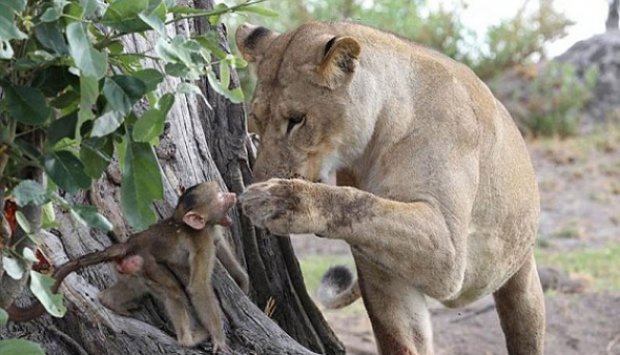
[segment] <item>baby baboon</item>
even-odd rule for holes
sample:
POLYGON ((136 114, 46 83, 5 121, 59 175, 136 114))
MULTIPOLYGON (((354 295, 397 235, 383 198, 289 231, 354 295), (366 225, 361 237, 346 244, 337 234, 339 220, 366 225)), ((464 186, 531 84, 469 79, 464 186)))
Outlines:
MULTIPOLYGON (((118 282, 107 290, 102 291, 99 297, 104 305, 122 314, 127 314, 129 309, 134 308, 137 300, 148 292, 153 294, 163 301, 173 324, 179 343, 185 346, 194 346, 206 338, 205 331, 192 332, 188 305, 182 285, 169 268, 189 269, 189 279, 186 286, 187 293, 202 326, 211 334, 214 351, 227 348, 223 329, 221 310, 211 284, 211 278, 216 255, 240 287, 247 293, 249 285, 247 274, 234 257, 217 225, 230 226, 232 221, 226 212, 237 202, 234 193, 223 193, 215 182, 207 182, 191 187, 180 198, 173 216, 153 225, 144 231, 133 235, 125 242, 111 246, 102 251, 91 253, 64 264, 53 273, 56 281, 52 289, 55 293, 63 279, 70 273, 82 267, 108 261, 116 261, 116 267, 120 274, 118 282)), ((44 310, 41 304, 37 303, 27 309, 19 309, 14 305, 9 308, 10 319, 16 321, 30 320, 42 314, 44 310)))

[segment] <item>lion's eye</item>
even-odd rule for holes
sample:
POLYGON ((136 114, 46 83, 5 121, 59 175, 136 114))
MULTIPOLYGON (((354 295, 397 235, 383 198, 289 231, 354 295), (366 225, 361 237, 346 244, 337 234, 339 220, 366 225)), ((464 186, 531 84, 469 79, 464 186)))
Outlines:
POLYGON ((295 115, 297 116, 293 116, 289 117, 288 122, 287 130, 287 134, 289 134, 295 126, 304 122, 306 117, 305 115, 295 115))

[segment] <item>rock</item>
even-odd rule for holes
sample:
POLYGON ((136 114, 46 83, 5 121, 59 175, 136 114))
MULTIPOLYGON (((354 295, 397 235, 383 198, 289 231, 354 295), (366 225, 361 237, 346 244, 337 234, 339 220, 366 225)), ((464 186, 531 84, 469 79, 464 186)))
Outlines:
POLYGON ((566 52, 555 58, 558 61, 572 64, 576 67, 578 75, 583 76, 583 74, 591 65, 596 64, 599 68, 599 75, 594 96, 585 109, 586 113, 596 122, 607 122, 609 121, 620 122, 620 30, 610 30, 605 33, 594 36, 586 40, 578 42, 568 49, 566 52))
POLYGON ((565 272, 561 270, 552 267, 538 266, 538 272, 543 291, 554 290, 563 293, 582 293, 586 291, 589 286, 589 281, 583 277, 572 277, 565 272))
MULTIPOLYGON (((620 31, 613 30, 576 43, 565 52, 552 60, 573 65, 577 76, 582 80, 585 73, 592 65, 596 65, 600 71, 593 95, 583 108, 578 116, 581 131, 586 131, 596 123, 613 122, 620 123, 620 31)), ((533 84, 536 79, 545 75, 548 70, 548 62, 520 65, 499 75, 491 80, 489 84, 492 90, 509 111, 523 134, 529 134, 527 122, 531 118, 532 112, 539 112, 549 108, 552 95, 542 95, 534 91, 533 84)))

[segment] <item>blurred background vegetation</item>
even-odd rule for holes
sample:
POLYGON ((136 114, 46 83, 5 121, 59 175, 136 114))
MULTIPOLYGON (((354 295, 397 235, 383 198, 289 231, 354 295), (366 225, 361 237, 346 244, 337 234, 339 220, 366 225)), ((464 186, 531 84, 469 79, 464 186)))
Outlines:
MULTIPOLYGON (((460 15, 467 7, 467 0, 456 1, 448 6, 436 6, 433 1, 419 0, 277 0, 262 4, 280 14, 274 17, 254 15, 236 17, 231 23, 233 30, 239 24, 247 21, 280 32, 291 30, 303 23, 314 20, 325 21, 348 20, 392 32, 415 42, 437 50, 471 67, 479 77, 489 83, 492 89, 501 82, 503 74, 515 70, 521 73, 535 71, 528 79, 528 85, 504 99, 514 99, 524 104, 507 105, 523 133, 535 136, 558 136, 565 137, 577 133, 579 129, 580 112, 589 99, 597 78, 596 68, 592 69, 585 79, 577 77, 571 64, 558 64, 540 73, 535 64, 548 60, 546 48, 547 44, 566 35, 566 28, 574 23, 554 7, 554 0, 523 1, 521 7, 512 17, 501 19, 480 35, 460 21, 460 15), (531 103, 529 97, 536 97, 531 103)), ((255 80, 249 70, 239 72, 246 97, 251 98, 255 80)), ((230 30, 230 42, 235 43, 230 30)))
POLYGON ((496 25, 489 28, 482 38, 478 38, 474 31, 465 27, 461 22, 459 13, 466 8, 466 1, 457 2, 450 7, 431 8, 432 2, 423 0, 280 0, 266 2, 265 6, 278 12, 279 16, 271 18, 249 16, 247 20, 280 32, 289 30, 303 23, 314 20, 327 21, 347 20, 389 31, 421 44, 435 49, 457 60, 469 65, 482 79, 488 79, 506 69, 518 64, 524 64, 546 57, 545 45, 550 42, 565 35, 565 28, 573 23, 553 8, 553 0, 542 0, 536 10, 532 12, 525 11, 529 1, 524 1, 520 10, 511 18, 502 20, 496 25))

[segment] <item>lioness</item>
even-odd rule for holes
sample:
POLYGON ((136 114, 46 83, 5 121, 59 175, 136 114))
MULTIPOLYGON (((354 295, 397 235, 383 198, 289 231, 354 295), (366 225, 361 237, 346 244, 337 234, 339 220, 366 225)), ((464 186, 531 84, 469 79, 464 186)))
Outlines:
POLYGON ((441 54, 386 33, 354 23, 309 23, 283 35, 245 23, 236 32, 237 45, 244 57, 256 65, 258 80, 250 111, 262 139, 254 170, 256 181, 241 197, 243 208, 253 223, 281 236, 291 233, 313 233, 327 238, 342 239, 350 244, 357 270, 359 286, 381 354, 433 354, 431 323, 425 298, 426 294, 449 307, 459 307, 493 293, 510 355, 542 354, 545 322, 543 296, 532 252, 538 228, 539 198, 534 172, 523 140, 506 109, 470 69, 441 54), (335 172, 339 187, 320 183, 335 172))

